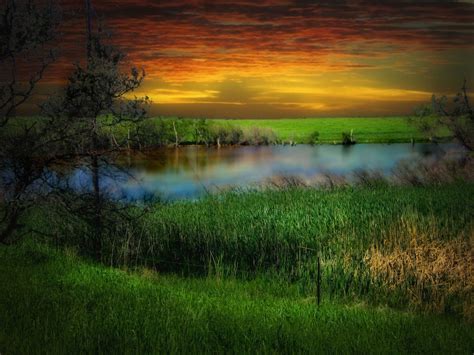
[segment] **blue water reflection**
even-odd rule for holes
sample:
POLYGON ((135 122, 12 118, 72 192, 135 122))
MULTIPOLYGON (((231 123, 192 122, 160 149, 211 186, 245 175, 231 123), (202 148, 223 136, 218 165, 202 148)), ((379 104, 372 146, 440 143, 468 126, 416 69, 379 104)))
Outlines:
MULTIPOLYGON (((199 146, 188 146, 177 148, 164 148, 145 153, 124 153, 118 160, 118 168, 103 169, 102 186, 114 196, 132 200, 140 199, 146 196, 156 196, 168 200, 199 197, 209 191, 215 191, 231 187, 246 187, 261 183, 277 176, 294 176, 310 182, 319 175, 327 173, 347 176, 359 169, 379 171, 389 176, 393 168, 401 161, 414 161, 420 159, 431 160, 440 158, 447 153, 458 148, 455 144, 444 144, 440 145, 428 144, 358 144, 353 146, 329 145, 267 146, 263 147, 249 146, 210 148, 199 146)), ((72 173, 71 180, 74 185, 83 188, 90 186, 90 170, 81 167, 72 173)))

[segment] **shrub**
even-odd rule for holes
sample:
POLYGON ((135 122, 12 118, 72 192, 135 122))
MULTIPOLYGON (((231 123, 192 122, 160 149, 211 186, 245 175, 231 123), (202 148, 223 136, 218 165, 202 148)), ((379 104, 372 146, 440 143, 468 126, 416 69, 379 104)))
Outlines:
POLYGON ((269 145, 277 143, 277 136, 275 132, 269 128, 265 128, 253 127, 249 129, 244 133, 244 138, 243 143, 250 145, 269 145))
POLYGON ((149 119, 142 122, 136 126, 134 131, 130 136, 132 146, 139 149, 144 148, 150 147, 161 146, 168 144, 173 141, 172 129, 170 124, 167 120, 161 119, 149 119))
POLYGON ((318 143, 319 141, 320 135, 319 131, 314 131, 308 136, 307 143, 313 145, 314 145, 318 143))
POLYGON ((232 125, 229 129, 227 137, 228 141, 228 144, 238 144, 242 141, 244 134, 241 128, 233 126, 232 125))
POLYGON ((211 127, 210 132, 211 140, 213 144, 219 145, 223 144, 228 145, 233 145, 240 144, 242 140, 243 136, 243 132, 240 128, 233 126, 215 125, 211 127))
POLYGON ((213 139, 212 133, 211 126, 207 120, 205 119, 200 119, 193 121, 192 134, 193 132, 193 140, 195 144, 204 144, 207 146, 212 143, 213 139))
POLYGON ((353 136, 353 131, 352 129, 350 133, 346 132, 342 132, 342 144, 345 145, 351 145, 356 143, 356 141, 353 136))

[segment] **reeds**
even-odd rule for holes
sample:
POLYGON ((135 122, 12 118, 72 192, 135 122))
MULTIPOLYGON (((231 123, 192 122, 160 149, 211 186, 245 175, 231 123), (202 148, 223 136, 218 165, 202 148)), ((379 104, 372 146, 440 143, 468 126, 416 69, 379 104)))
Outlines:
MULTIPOLYGON (((304 295, 316 295, 317 257, 319 251, 321 259, 321 290, 323 298, 360 299, 404 307, 406 303, 421 309, 470 315, 468 299, 473 292, 461 287, 462 281, 466 286, 472 279, 472 268, 461 274, 458 268, 467 267, 471 254, 474 206, 471 198, 474 194, 474 185, 467 183, 451 185, 418 187, 375 184, 369 187, 338 187, 319 190, 301 186, 300 181, 290 181, 290 187, 263 190, 228 192, 196 201, 184 201, 149 207, 150 212, 132 225, 118 220, 103 237, 103 262, 113 266, 146 267, 164 272, 224 277, 253 278, 259 275, 278 279, 287 284, 296 284, 304 295), (428 289, 432 291, 429 296, 425 296, 428 289)), ((72 234, 67 220, 55 221, 48 217, 48 229, 55 225, 65 244, 76 246, 87 252, 87 232, 76 225, 72 234)), ((137 215, 141 215, 140 207, 129 207, 137 209, 137 215)))
POLYGON ((366 252, 365 263, 369 269, 374 282, 381 292, 398 293, 412 306, 416 308, 439 313, 456 313, 461 314, 470 321, 474 321, 474 256, 472 246, 474 239, 474 230, 472 226, 449 239, 440 238, 437 225, 433 222, 422 228, 416 221, 419 216, 415 212, 406 218, 401 218, 399 222, 389 230, 382 243, 375 244, 366 252))

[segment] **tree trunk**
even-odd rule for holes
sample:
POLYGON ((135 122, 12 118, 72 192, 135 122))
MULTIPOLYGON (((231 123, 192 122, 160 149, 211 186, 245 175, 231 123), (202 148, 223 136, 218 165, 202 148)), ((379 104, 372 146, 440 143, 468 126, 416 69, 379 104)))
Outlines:
POLYGON ((9 220, 6 227, 1 231, 0 236, 0 244, 5 244, 7 243, 7 239, 11 236, 18 225, 18 221, 19 213, 16 209, 11 214, 9 218, 9 220))
POLYGON ((90 62, 92 54, 92 11, 91 2, 90 0, 86 0, 86 4, 87 28, 86 26, 87 34, 87 54, 88 64, 89 66, 90 62))
POLYGON ((175 121, 171 122, 173 123, 173 127, 175 138, 175 147, 178 147, 179 146, 179 142, 178 135, 175 123, 175 121))
POLYGON ((93 248, 93 252, 97 259, 100 260, 102 253, 102 245, 101 241, 102 235, 102 206, 100 186, 99 166, 97 154, 94 153, 92 157, 92 176, 93 184, 94 206, 94 215, 93 219, 94 225, 93 248))

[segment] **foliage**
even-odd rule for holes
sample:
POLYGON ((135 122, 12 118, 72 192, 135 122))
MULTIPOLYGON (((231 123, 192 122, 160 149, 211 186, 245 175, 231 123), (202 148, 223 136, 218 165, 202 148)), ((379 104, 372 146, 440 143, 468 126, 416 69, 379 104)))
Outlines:
POLYGON ((35 205, 38 196, 30 191, 32 185, 42 180, 45 168, 58 152, 56 148, 47 148, 51 142, 60 142, 57 132, 50 132, 50 122, 46 120, 32 123, 22 122, 16 117, 16 110, 31 97, 34 89, 48 66, 55 58, 50 44, 55 38, 60 19, 58 6, 52 2, 46 4, 30 0, 20 1, 7 0, 0 11, 0 63, 2 70, 0 77, 0 202, 4 205, 0 217, 0 243, 5 243, 15 230, 21 227, 21 218, 26 211, 35 205), (14 130, 6 129, 7 124, 15 126, 14 130))
POLYGON ((314 145, 318 143, 320 138, 320 134, 319 131, 314 131, 309 134, 307 142, 309 144, 314 145))
POLYGON ((346 132, 342 132, 342 144, 345 145, 352 145, 356 143, 356 141, 354 137, 353 136, 353 130, 351 130, 350 133, 346 132))
POLYGON ((266 145, 277 144, 278 140, 277 136, 273 130, 269 128, 263 128, 253 127, 244 131, 244 135, 243 139, 242 144, 249 145, 266 145))
POLYGON ((75 119, 78 131, 84 134, 79 138, 93 140, 103 127, 111 126, 115 124, 127 121, 135 122, 143 119, 146 113, 142 106, 148 102, 148 98, 125 99, 125 95, 129 94, 139 87, 145 76, 144 70, 140 71, 133 66, 128 73, 124 73, 122 68, 125 57, 124 53, 114 46, 104 43, 105 37, 100 28, 97 33, 91 36, 91 50, 86 66, 76 63, 73 71, 70 75, 63 92, 53 97, 42 105, 43 114, 57 120, 62 118, 75 119), (97 119, 102 115, 106 115, 110 119, 104 120, 97 119))
POLYGON ((2 69, 0 76, 0 127, 4 127, 12 115, 16 113, 16 109, 25 103, 31 97, 36 84, 41 80, 46 68, 56 59, 50 43, 57 37, 57 31, 60 20, 59 8, 55 2, 44 3, 32 0, 6 0, 0 11, 0 65, 2 69), (24 70, 26 66, 30 70, 24 70))
MULTIPOLYGON (((42 105, 43 114, 49 117, 54 121, 62 121, 73 122, 67 133, 72 136, 69 148, 73 157, 79 156, 89 160, 93 188, 92 192, 86 191, 82 194, 75 197, 74 201, 70 201, 70 194, 62 192, 55 195, 58 199, 71 214, 82 216, 93 230, 92 244, 96 256, 100 258, 102 238, 105 229, 118 218, 128 218, 123 210, 114 209, 115 205, 108 203, 107 193, 101 186, 101 171, 106 170, 114 163, 111 154, 104 155, 103 151, 107 149, 110 153, 110 143, 104 138, 105 128, 124 123, 135 124, 145 118, 146 112, 143 106, 149 102, 148 97, 130 99, 126 97, 140 86, 145 76, 144 70, 140 71, 133 66, 128 73, 123 70, 125 56, 124 52, 107 42, 108 37, 100 25, 96 31, 91 30, 91 11, 88 15, 89 29, 87 35, 87 60, 85 66, 77 62, 73 71, 70 75, 63 91, 50 99, 42 105)), ((113 149, 119 148, 117 140, 113 149)))
MULTIPOLYGON (((118 148, 118 143, 113 135, 107 136, 113 126, 124 123, 133 124, 143 119, 146 110, 141 106, 149 101, 145 98, 126 99, 125 95, 130 94, 140 85, 144 77, 144 72, 132 67, 129 73, 123 71, 125 56, 118 48, 106 43, 108 38, 100 26, 96 31, 88 33, 87 60, 85 64, 76 63, 63 91, 42 104, 42 118, 14 131, 8 131, 3 138, 0 154, 3 202, 7 207, 0 219, 0 242, 6 242, 15 229, 22 227, 21 220, 23 213, 46 197, 51 198, 64 206, 64 210, 76 215, 81 215, 95 230, 94 242, 96 251, 101 252, 100 242, 102 230, 107 227, 106 219, 113 219, 114 209, 110 209, 106 196, 107 192, 101 188, 100 172, 110 166, 113 156, 109 152, 118 148), (79 159, 89 159, 93 190, 74 196, 74 201, 70 200, 70 188, 67 183, 56 178, 52 167, 66 162, 73 166, 79 159), (102 155, 107 148, 109 155, 102 155)), ((38 39, 36 46, 42 46, 44 41, 52 39, 46 27, 39 32, 46 37, 38 39)), ((27 1, 26 8, 36 16, 40 16, 27 1)), ((11 1, 8 5, 15 9, 16 1, 11 1)), ((27 44, 27 48, 36 48, 34 44, 27 44)), ((17 32, 22 33, 22 26, 17 32)), ((33 35, 37 33, 31 29, 33 35)))
POLYGON ((467 150, 474 151, 474 115, 467 92, 466 80, 464 82, 462 89, 454 98, 451 105, 448 105, 448 100, 446 96, 437 97, 436 95, 432 95, 431 105, 424 105, 415 110, 415 115, 410 120, 420 131, 429 136, 431 140, 438 140, 437 135, 441 128, 447 128, 452 134, 467 150))

